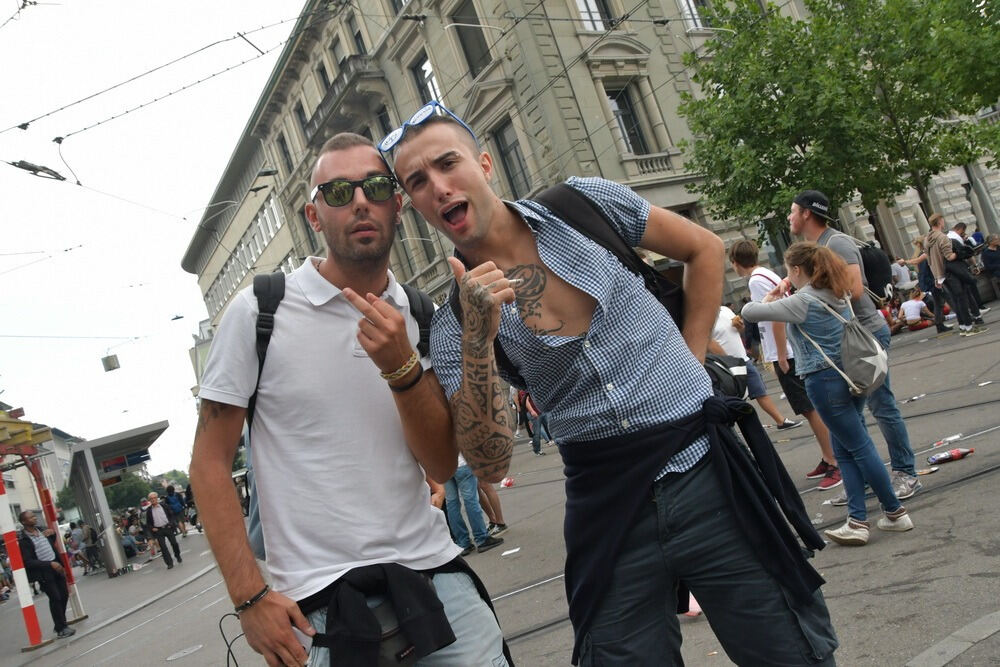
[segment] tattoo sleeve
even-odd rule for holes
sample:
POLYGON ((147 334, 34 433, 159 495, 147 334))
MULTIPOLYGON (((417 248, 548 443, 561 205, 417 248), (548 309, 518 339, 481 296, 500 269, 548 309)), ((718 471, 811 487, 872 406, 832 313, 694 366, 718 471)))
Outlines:
POLYGON ((463 314, 462 359, 462 384, 450 400, 457 445, 470 467, 476 475, 490 481, 496 481, 507 472, 512 454, 513 441, 505 392, 501 386, 493 353, 494 326, 492 318, 497 315, 485 289, 477 286, 463 286, 462 296, 463 314))

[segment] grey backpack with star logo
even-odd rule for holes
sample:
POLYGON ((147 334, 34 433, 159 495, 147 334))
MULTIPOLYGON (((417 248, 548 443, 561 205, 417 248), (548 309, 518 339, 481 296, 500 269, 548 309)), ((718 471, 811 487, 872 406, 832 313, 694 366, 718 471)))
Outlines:
POLYGON ((888 370, 888 361, 887 352, 869 331, 863 327, 855 315, 851 303, 851 297, 849 292, 845 298, 852 318, 846 319, 823 301, 807 294, 802 295, 822 306, 843 324, 843 332, 841 338, 841 366, 836 365, 813 339, 798 326, 797 329, 817 350, 831 366, 837 370, 847 383, 852 394, 856 396, 868 396, 885 382, 888 370))

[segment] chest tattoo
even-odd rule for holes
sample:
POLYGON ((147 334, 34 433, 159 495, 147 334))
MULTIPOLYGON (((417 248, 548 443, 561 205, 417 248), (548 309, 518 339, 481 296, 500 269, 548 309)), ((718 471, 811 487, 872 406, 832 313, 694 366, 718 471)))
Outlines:
POLYGON ((535 335, 547 335, 556 334, 563 330, 565 324, 562 320, 558 320, 558 325, 550 328, 543 328, 538 321, 542 316, 541 298, 547 283, 547 275, 544 267, 535 264, 516 265, 506 272, 506 276, 511 279, 516 278, 524 280, 516 289, 517 303, 520 315, 526 326, 535 335))

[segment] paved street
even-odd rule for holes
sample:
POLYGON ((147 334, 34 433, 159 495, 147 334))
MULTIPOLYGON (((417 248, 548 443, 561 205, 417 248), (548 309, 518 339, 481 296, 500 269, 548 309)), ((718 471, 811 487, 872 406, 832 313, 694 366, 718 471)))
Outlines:
MULTIPOLYGON (((961 461, 943 464, 936 473, 921 477, 925 488, 906 503, 917 529, 895 535, 874 530, 869 545, 861 549, 831 545, 816 556, 815 565, 828 581, 824 589, 842 645, 837 654, 839 665, 920 665, 991 665, 1000 664, 1000 582, 1000 495, 996 491, 1000 475, 1000 310, 985 315, 990 332, 968 340, 953 334, 937 337, 926 332, 906 333, 894 339, 890 353, 893 385, 898 400, 923 395, 901 405, 921 469, 934 441, 959 432, 965 435, 954 446, 975 447, 975 454, 961 461)), ((16 650, 26 642, 15 600, 0 606, 0 665, 158 664, 189 648, 191 653, 173 659, 178 665, 217 665, 225 663, 225 646, 219 634, 219 617, 231 607, 203 536, 194 534, 182 541, 185 563, 168 572, 160 561, 113 581, 100 576, 84 578, 79 587, 90 618, 76 625, 78 636, 57 642, 31 655, 16 650), (143 603, 149 603, 110 623, 106 622, 143 603)), ((533 457, 527 442, 519 440, 512 465, 515 486, 499 490, 509 527, 503 547, 468 558, 495 597, 497 610, 518 665, 540 667, 567 665, 573 636, 567 619, 562 576, 563 475, 558 453, 550 447, 546 457, 533 457)), ((803 475, 818 461, 818 448, 806 426, 776 435, 776 445, 820 530, 841 524, 846 510, 823 503, 836 492, 820 492, 803 475)), ((685 659, 689 665, 731 665, 704 617, 682 619, 685 659)), ((240 664, 262 664, 240 638, 233 649, 240 664)), ((35 598, 45 631, 52 633, 44 596, 35 598)), ((230 639, 239 632, 238 623, 230 617, 223 626, 230 639)), ((884 440, 870 419, 872 436, 885 456, 884 440)), ((779 397, 778 383, 770 376, 767 386, 779 397)), ((876 513, 877 502, 869 499, 869 510, 876 513)))

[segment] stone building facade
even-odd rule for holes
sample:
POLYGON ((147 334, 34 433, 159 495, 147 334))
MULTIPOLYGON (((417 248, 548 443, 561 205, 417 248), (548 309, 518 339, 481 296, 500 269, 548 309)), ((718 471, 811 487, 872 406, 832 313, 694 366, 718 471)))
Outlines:
MULTIPOLYGON (((495 186, 505 198, 525 197, 571 175, 600 176, 627 184, 654 204, 675 210, 718 233, 726 242, 757 231, 711 218, 688 187, 697 176, 684 170, 678 144, 692 135, 676 111, 682 92, 695 90, 681 57, 714 35, 699 13, 706 4, 701 0, 545 0, 367 0, 360 2, 308 0, 256 105, 183 258, 182 268, 197 275, 209 312, 208 331, 217 324, 228 301, 258 273, 296 268, 307 256, 324 254, 323 241, 314 234, 304 216, 311 167, 323 142, 338 131, 354 131, 377 141, 430 99, 437 99, 469 123, 498 166, 495 186)), ((403 223, 393 247, 391 265, 398 279, 421 287, 441 303, 448 289, 450 244, 404 203, 403 223)), ((985 231, 999 231, 1000 175, 983 162, 950 170, 934 179, 930 196, 950 220, 978 221, 985 231)), ((927 228, 914 193, 904 193, 870 220, 855 202, 839 211, 845 228, 859 237, 877 237, 891 253, 909 255, 911 239, 927 228)), ((743 290, 742 281, 728 275, 726 300, 743 290)), ((794 1, 782 10, 796 15, 804 9, 794 1)))

